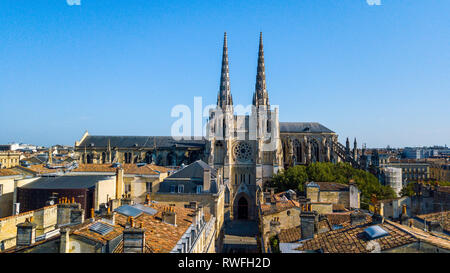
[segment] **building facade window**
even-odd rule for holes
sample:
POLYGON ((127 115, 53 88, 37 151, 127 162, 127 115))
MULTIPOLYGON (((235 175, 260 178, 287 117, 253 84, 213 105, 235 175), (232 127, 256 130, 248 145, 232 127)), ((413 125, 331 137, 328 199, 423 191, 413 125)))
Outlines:
POLYGON ((175 185, 171 185, 170 187, 170 191, 171 193, 175 193, 175 185))
POLYGON ((178 185, 178 193, 184 193, 184 185, 178 185))
POLYGON ((198 185, 196 189, 197 194, 200 194, 202 191, 202 185, 198 185))

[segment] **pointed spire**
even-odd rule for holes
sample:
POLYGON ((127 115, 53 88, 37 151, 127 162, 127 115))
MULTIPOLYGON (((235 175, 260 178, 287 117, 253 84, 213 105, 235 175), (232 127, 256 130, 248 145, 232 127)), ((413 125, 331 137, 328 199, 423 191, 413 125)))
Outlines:
POLYGON ((256 77, 255 92, 253 100, 253 105, 257 106, 260 105, 269 105, 268 94, 267 95, 266 85, 265 70, 263 45, 262 32, 260 32, 259 48, 258 57, 257 73, 256 77))
POLYGON ((225 31, 224 36, 223 51, 222 62, 221 73, 220 86, 220 90, 218 95, 217 104, 219 106, 224 110, 226 105, 233 105, 231 93, 230 88, 230 82, 229 71, 228 56, 227 35, 225 31))

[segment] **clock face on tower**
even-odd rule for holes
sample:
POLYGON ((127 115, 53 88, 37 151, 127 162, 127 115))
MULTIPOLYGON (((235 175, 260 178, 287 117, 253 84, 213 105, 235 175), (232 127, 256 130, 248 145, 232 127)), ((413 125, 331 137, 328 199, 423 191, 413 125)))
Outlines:
POLYGON ((252 149, 251 145, 245 142, 240 142, 234 145, 233 151, 235 158, 240 161, 251 161, 252 157, 252 149))

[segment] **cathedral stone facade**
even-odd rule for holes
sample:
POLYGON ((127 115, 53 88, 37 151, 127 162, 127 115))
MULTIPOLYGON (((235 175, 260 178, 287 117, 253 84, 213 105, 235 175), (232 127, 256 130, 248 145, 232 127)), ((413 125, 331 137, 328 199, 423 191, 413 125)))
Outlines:
POLYGON ((220 84, 216 108, 210 110, 206 136, 196 140, 186 139, 176 140, 169 136, 92 136, 86 132, 80 141, 75 142, 75 150, 81 163, 139 163, 143 162, 166 166, 175 166, 186 165, 200 159, 216 169, 225 187, 225 202, 230 205, 230 215, 232 219, 256 219, 258 202, 261 198, 265 182, 271 179, 278 171, 291 166, 316 162, 332 162, 347 161, 358 167, 356 141, 352 154, 348 139, 345 147, 339 143, 337 134, 319 123, 309 122, 278 122, 278 108, 271 108, 266 83, 262 34, 260 36, 255 89, 252 105, 245 113, 240 113, 234 108, 230 85, 227 38, 225 33, 224 40, 220 84))

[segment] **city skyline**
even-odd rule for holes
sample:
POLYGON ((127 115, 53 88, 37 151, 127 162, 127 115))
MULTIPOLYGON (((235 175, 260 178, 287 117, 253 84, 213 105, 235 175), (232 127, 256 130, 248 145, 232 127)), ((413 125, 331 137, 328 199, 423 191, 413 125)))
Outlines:
POLYGON ((3 132, 0 136, 1 144, 16 141, 46 146, 54 144, 72 145, 86 130, 95 135, 170 135, 171 124, 177 119, 170 116, 171 109, 177 104, 194 105, 194 97, 202 96, 204 105, 215 104, 219 87, 222 37, 224 30, 228 35, 231 87, 234 103, 249 105, 254 90, 259 31, 264 32, 267 85, 272 104, 280 106, 280 121, 309 121, 323 124, 338 134, 340 142, 356 137, 360 148, 364 142, 369 147, 390 147, 447 145, 450 134, 448 101, 450 56, 446 46, 450 41, 449 23, 446 19, 450 4, 437 2, 407 4, 385 2, 380 6, 370 6, 364 1, 327 2, 319 4, 291 1, 290 9, 263 1, 250 1, 237 6, 220 3, 200 3, 195 7, 180 2, 151 4, 137 1, 105 4, 83 1, 80 6, 69 6, 63 1, 19 5, 10 0, 0 3, 0 23, 5 26, 0 32, 5 41, 1 46, 0 100, 4 102, 0 110, 3 132), (421 20, 408 21, 413 16, 421 20))

